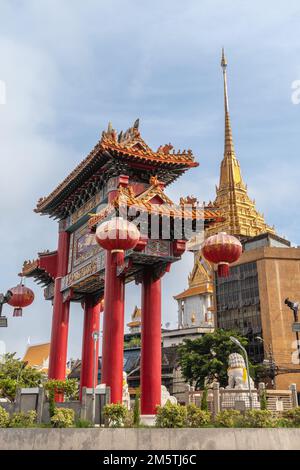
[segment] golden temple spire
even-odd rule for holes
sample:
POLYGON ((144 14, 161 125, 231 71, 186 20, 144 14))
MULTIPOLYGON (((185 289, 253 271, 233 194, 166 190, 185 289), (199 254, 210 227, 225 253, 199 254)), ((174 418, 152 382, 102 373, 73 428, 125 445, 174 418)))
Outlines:
POLYGON ((262 233, 269 232, 274 233, 274 228, 267 225, 262 214, 258 212, 253 201, 248 197, 247 188, 242 179, 239 162, 235 155, 229 111, 227 81, 227 61, 225 56, 224 49, 222 49, 221 65, 223 73, 225 125, 224 152, 224 156, 221 163, 219 187, 215 188, 217 193, 214 203, 220 210, 223 214, 225 220, 210 227, 206 231, 207 236, 223 231, 240 237, 247 236, 254 236, 262 233))
POLYGON ((224 100, 224 114, 225 122, 224 145, 224 156, 223 160, 221 164, 220 183, 220 188, 227 187, 234 187, 235 184, 243 184, 240 170, 239 163, 236 158, 232 134, 229 111, 228 95, 227 82, 227 60, 224 52, 224 48, 222 48, 221 66, 223 71, 224 100))
POLYGON ((225 121, 225 137, 224 154, 228 154, 232 156, 234 156, 234 149, 230 119, 229 110, 228 98, 227 81, 227 73, 226 75, 227 62, 224 51, 224 48, 222 48, 222 52, 221 65, 223 72, 224 94, 224 99, 225 121))

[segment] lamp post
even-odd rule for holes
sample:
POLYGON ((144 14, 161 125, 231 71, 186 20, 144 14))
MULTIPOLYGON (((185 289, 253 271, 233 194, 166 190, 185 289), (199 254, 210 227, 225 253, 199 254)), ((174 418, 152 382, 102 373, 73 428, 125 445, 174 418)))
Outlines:
POLYGON ((7 327, 7 318, 3 316, 2 315, 3 304, 8 303, 11 298, 13 295, 12 291, 10 290, 9 290, 5 293, 7 294, 0 294, 0 327, 7 327))
POLYGON ((96 402, 95 398, 96 380, 96 361, 98 361, 97 354, 97 342, 99 339, 100 335, 98 331, 93 331, 92 336, 94 343, 93 365, 93 384, 92 403, 92 423, 95 424, 95 418, 96 402))
POLYGON ((247 374, 247 378, 249 395, 249 400, 250 410, 252 410, 253 406, 252 393, 251 389, 250 376, 249 366, 248 355, 246 350, 241 344, 238 340, 238 339, 232 336, 230 336, 230 340, 242 350, 244 354, 245 358, 247 374))

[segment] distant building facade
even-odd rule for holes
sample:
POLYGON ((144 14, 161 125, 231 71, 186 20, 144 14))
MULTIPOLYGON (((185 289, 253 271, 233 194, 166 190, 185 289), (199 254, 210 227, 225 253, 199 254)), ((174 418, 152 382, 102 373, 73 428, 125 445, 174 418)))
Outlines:
POLYGON ((296 383, 299 390, 300 384, 300 367, 297 353, 296 338, 292 330, 293 316, 291 311, 284 303, 284 298, 299 299, 300 285, 300 248, 292 248, 289 242, 272 234, 263 234, 244 242, 244 251, 239 261, 232 266, 229 278, 222 278, 216 277, 215 291, 216 301, 216 316, 217 326, 226 330, 233 329, 248 337, 249 342, 248 351, 253 362, 260 363, 272 361, 275 375, 274 381, 277 389, 287 389, 291 383, 296 383))

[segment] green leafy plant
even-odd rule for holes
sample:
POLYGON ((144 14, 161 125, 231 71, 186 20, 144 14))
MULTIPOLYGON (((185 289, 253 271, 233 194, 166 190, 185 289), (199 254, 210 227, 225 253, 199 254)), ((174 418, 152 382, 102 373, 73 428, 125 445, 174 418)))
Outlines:
POLYGON ((135 426, 139 426, 140 424, 140 395, 139 391, 137 391, 135 397, 133 412, 133 423, 135 426))
POLYGON ((126 407, 122 404, 117 403, 117 404, 111 403, 113 404, 108 404, 104 406, 103 412, 106 422, 107 420, 107 425, 110 427, 120 427, 124 425, 124 422, 128 414, 128 411, 126 407))
POLYGON ((296 408, 289 410, 283 412, 282 417, 283 419, 287 420, 287 422, 291 425, 286 427, 300 427, 300 407, 296 407, 296 408))
POLYGON ((50 417, 54 416, 55 408, 55 396, 60 394, 66 396, 64 397, 68 399, 77 398, 78 390, 78 382, 76 379, 72 379, 60 380, 52 379, 47 381, 44 385, 46 391, 47 391, 49 403, 49 409, 50 417))
POLYGON ((177 404, 173 404, 168 401, 164 406, 158 406, 157 409, 156 421, 155 422, 156 427, 165 428, 181 428, 186 426, 187 416, 187 407, 177 404))
POLYGON ((201 403, 201 410, 206 411, 208 411, 208 389, 209 388, 205 387, 202 394, 201 403))
POLYGON ((17 380, 9 378, 3 378, 1 379, 0 380, 0 396, 9 399, 10 401, 14 401, 18 384, 17 380))
POLYGON ((71 427, 75 424, 74 423, 75 414, 73 409, 65 408, 55 408, 53 416, 51 418, 51 422, 54 428, 66 428, 71 427))
POLYGON ((263 428, 274 427, 275 423, 277 422, 273 419, 271 411, 267 410, 254 409, 252 410, 247 410, 241 420, 241 424, 243 427, 256 428, 263 428))
POLYGON ((0 396, 7 398, 11 401, 15 400, 16 390, 19 387, 37 387, 42 384, 45 377, 41 372, 31 367, 25 362, 15 357, 17 353, 8 353, 4 355, 0 364, 0 396))
POLYGON ((8 427, 10 420, 10 416, 8 412, 2 407, 0 405, 0 428, 3 428, 8 427))
POLYGON ((14 413, 11 420, 10 419, 9 427, 16 428, 22 428, 31 427, 35 425, 36 419, 37 416, 36 411, 32 410, 25 412, 20 412, 14 413))
POLYGON ((214 423, 216 427, 226 427, 224 428, 236 427, 241 424, 240 423, 241 419, 241 414, 239 411, 235 410, 223 410, 217 414, 214 420, 214 423))
POLYGON ((130 340, 131 341, 124 342, 124 349, 127 349, 139 347, 141 346, 141 338, 139 337, 135 337, 130 340))
POLYGON ((267 391, 263 390, 260 396, 260 406, 261 410, 267 410, 267 397, 266 392, 267 391))
POLYGON ((208 411, 201 409, 194 404, 189 404, 187 407, 187 423, 189 427, 203 427, 209 425, 211 421, 211 415, 208 411))
POLYGON ((282 428, 280 427, 287 428, 293 428, 298 426, 294 426, 292 421, 286 418, 280 417, 275 420, 274 428, 275 427, 282 428))
POLYGON ((134 415, 133 410, 127 410, 127 412, 125 418, 124 418, 122 426, 125 428, 130 428, 135 427, 134 420, 134 415))
POLYGON ((93 425, 90 421, 81 419, 79 419, 75 421, 75 427, 78 428, 89 428, 93 427, 93 425))

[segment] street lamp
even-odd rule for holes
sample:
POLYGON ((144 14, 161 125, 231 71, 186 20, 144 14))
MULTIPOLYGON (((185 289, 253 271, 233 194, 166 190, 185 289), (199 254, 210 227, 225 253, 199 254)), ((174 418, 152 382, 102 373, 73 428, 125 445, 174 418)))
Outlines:
POLYGON ((244 354, 245 358, 247 374, 248 383, 249 397, 250 410, 252 410, 253 406, 252 393, 251 389, 250 376, 249 366, 248 355, 246 350, 239 341, 238 339, 232 336, 230 336, 230 340, 242 350, 244 354))
POLYGON ((11 298, 13 294, 11 290, 9 290, 5 293, 7 294, 0 294, 0 327, 7 327, 7 319, 4 315, 3 317, 2 314, 3 304, 8 303, 11 298))
POLYGON ((93 364, 93 384, 92 403, 92 423, 95 424, 95 418, 96 402, 95 398, 96 380, 96 361, 98 361, 97 354, 97 343, 101 334, 97 331, 93 331, 92 336, 94 344, 93 364))
MULTIPOLYGON (((271 343, 269 343, 268 354, 269 359, 264 359, 263 363, 267 366, 269 367, 269 377, 270 377, 273 389, 275 388, 275 382, 276 368, 276 364, 274 360, 271 343)), ((259 336, 254 337, 263 344, 265 344, 265 342, 263 338, 259 336)))

